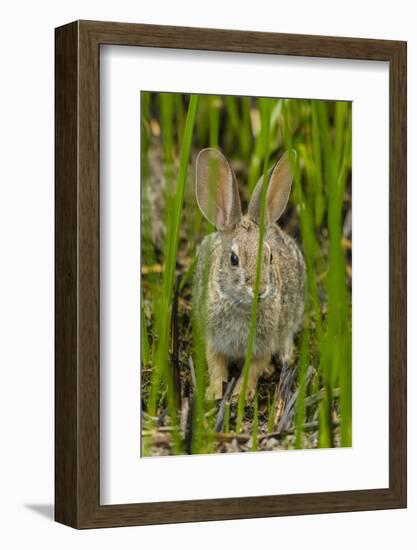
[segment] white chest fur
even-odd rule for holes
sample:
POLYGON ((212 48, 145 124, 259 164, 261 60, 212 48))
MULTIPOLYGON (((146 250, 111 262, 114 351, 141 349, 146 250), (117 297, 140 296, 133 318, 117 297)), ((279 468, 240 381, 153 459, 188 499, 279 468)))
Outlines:
MULTIPOLYGON (((243 359, 246 355, 248 343, 251 312, 250 310, 237 307, 229 302, 223 302, 220 314, 217 306, 214 312, 209 303, 208 314, 208 338, 210 346, 216 351, 233 359, 243 359)), ((277 350, 279 345, 278 322, 265 313, 264 309, 260 307, 257 313, 257 319, 253 351, 254 356, 267 355, 274 354, 277 350)))

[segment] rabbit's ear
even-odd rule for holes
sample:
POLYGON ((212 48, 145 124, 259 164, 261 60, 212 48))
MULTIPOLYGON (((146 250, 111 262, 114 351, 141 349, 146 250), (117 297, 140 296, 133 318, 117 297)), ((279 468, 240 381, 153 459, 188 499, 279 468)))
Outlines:
MULTIPOLYGON (((276 222, 285 210, 290 194, 296 157, 296 151, 290 150, 283 155, 279 161, 268 173, 268 185, 266 197, 265 216, 266 225, 270 225, 276 222)), ((250 218, 257 223, 259 222, 263 180, 262 176, 254 189, 248 208, 248 213, 250 218)))
POLYGON ((236 178, 229 164, 224 156, 218 151, 214 149, 208 148, 200 151, 196 163, 196 198, 201 211, 208 221, 215 225, 218 230, 226 230, 232 227, 238 223, 242 217, 241 206, 236 178))

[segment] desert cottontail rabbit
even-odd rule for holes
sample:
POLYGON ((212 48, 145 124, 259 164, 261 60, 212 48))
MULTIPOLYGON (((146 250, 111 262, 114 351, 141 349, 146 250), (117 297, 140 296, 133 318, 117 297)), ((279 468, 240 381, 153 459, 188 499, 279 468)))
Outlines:
MULTIPOLYGON (((247 349, 252 302, 254 294, 259 233, 259 221, 261 202, 262 176, 254 189, 248 208, 248 214, 243 217, 236 178, 230 164, 218 150, 204 149, 199 153, 196 163, 196 199, 203 214, 218 230, 206 236, 200 247, 196 269, 193 294, 194 319, 205 342, 209 377, 208 396, 217 399, 222 396, 223 382, 227 382, 229 365, 233 362, 243 364, 247 349)), ((257 318, 252 359, 248 377, 247 398, 253 397, 259 377, 270 367, 272 355, 277 354, 282 362, 290 362, 293 351, 293 338, 301 323, 304 305, 305 265, 302 253, 292 238, 280 229, 276 223, 286 207, 291 190, 293 167, 296 155, 294 151, 288 151, 269 172, 265 212, 265 228, 262 263, 259 288, 257 318)), ((239 394, 243 381, 242 374, 235 387, 234 393, 239 394)))

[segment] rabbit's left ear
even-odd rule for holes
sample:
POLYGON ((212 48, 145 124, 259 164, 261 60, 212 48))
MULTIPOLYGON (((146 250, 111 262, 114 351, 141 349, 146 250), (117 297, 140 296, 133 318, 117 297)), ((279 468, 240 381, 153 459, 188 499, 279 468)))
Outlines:
MULTIPOLYGON (((270 225, 276 222, 285 210, 290 194, 296 157, 296 151, 290 150, 284 154, 276 165, 269 171, 266 197, 265 218, 266 225, 270 225)), ((255 186, 248 208, 248 213, 250 218, 257 223, 259 222, 261 207, 261 202, 263 179, 263 175, 255 186)))

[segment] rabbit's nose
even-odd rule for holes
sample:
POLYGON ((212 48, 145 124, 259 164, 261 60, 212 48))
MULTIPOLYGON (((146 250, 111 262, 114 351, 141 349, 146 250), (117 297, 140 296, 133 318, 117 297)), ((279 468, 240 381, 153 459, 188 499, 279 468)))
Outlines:
MULTIPOLYGON (((264 296, 266 289, 266 287, 261 285, 260 284, 258 291, 258 301, 264 296)), ((249 286, 251 296, 254 297, 255 295, 255 285, 250 285, 252 286, 249 286)))
POLYGON ((264 296, 266 289, 266 287, 265 286, 260 286, 259 289, 258 295, 258 299, 260 299, 264 296))

